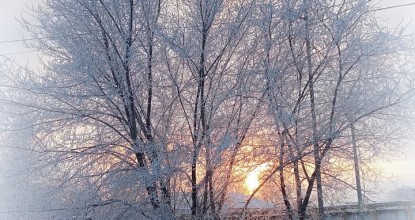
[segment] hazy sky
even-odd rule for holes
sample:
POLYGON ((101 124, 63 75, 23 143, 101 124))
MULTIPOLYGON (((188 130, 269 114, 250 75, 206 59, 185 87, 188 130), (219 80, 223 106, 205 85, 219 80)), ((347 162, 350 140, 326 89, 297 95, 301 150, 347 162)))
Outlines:
POLYGON ((399 24, 403 25, 407 25, 407 33, 415 33, 415 5, 407 5, 408 4, 414 4, 415 2, 414 0, 385 0, 379 1, 375 1, 380 8, 386 8, 388 9, 376 11, 378 16, 379 16, 380 20, 386 24, 391 27, 395 27, 399 25, 399 24), (401 7, 391 8, 387 8, 400 5, 406 5, 401 7))
MULTIPOLYGON (((0 56, 5 55, 10 55, 16 57, 17 61, 21 62, 25 62, 29 59, 36 60, 36 54, 30 49, 24 48, 21 42, 4 42, 22 39, 29 36, 25 35, 16 19, 27 14, 27 6, 35 5, 42 0, 0 0, 0 56)), ((396 176, 396 181, 394 186, 411 186, 415 187, 415 159, 415 145, 408 147, 408 152, 400 158, 400 159, 390 163, 383 163, 382 166, 384 167, 386 176, 396 176)), ((403 7, 381 10, 376 13, 380 20, 382 22, 392 28, 397 26, 400 24, 409 24, 406 33, 415 33, 415 5, 403 7)), ((415 3, 415 0, 384 0, 382 1, 375 1, 378 7, 382 8, 399 5, 415 3)))
POLYGON ((28 49, 23 46, 22 42, 3 42, 8 41, 19 40, 28 37, 26 33, 26 37, 17 19, 19 19, 23 16, 27 17, 28 7, 34 5, 38 4, 42 0, 0 0, 0 55, 14 56, 20 61, 24 61, 36 55, 34 52, 28 53, 32 49, 28 49))

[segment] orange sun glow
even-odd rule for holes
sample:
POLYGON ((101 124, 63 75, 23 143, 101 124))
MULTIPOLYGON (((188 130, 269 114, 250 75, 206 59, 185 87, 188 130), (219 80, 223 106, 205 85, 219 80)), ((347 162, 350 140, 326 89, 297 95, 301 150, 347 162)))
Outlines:
POLYGON ((258 188, 259 184, 259 174, 260 174, 259 170, 255 169, 254 171, 250 172, 247 176, 245 180, 245 184, 247 188, 249 194, 252 194, 254 190, 256 190, 258 188))

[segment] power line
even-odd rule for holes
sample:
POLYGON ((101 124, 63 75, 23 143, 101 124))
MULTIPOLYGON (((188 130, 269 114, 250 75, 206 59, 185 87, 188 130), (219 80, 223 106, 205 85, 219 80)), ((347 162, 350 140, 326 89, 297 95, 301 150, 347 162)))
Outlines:
POLYGON ((1 56, 16 55, 21 54, 34 53, 39 51, 35 50, 31 50, 29 51, 14 52, 11 53, 1 54, 0 55, 1 56))
MULTIPOLYGON (((389 6, 375 9, 369 10, 372 11, 379 11, 391 9, 405 7, 411 6, 415 6, 415 1, 414 3, 410 3, 397 5, 389 6)), ((31 41, 41 39, 46 39, 51 37, 40 37, 38 38, 34 38, 20 39, 10 40, 0 41, 0 44, 9 43, 22 42, 27 41, 31 41)), ((23 51, 22 53, 24 53, 23 51)))
POLYGON ((0 44, 7 43, 12 43, 19 42, 30 41, 40 39, 50 38, 48 37, 38 37, 40 38, 36 38, 20 39, 10 40, 0 41, 0 44))
POLYGON ((374 11, 379 11, 384 10, 397 8, 409 6, 415 6, 415 3, 406 3, 408 4, 404 4, 391 6, 380 8, 372 10, 374 11))
POLYGON ((0 41, 0 44, 4 43, 8 43, 21 42, 26 40, 24 39, 15 39, 17 40, 12 40, 0 41))

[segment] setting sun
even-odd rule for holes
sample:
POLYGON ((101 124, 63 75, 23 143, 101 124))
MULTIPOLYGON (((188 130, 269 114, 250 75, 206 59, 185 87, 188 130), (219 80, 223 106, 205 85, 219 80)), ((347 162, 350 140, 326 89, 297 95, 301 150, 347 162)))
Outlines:
POLYGON ((253 192, 259 185, 259 170, 255 170, 251 172, 247 175, 247 176, 245 180, 245 184, 247 188, 249 194, 253 193, 253 192))
POLYGON ((262 164, 247 174, 245 181, 245 186, 247 190, 247 193, 251 194, 254 191, 259 187, 260 183, 261 173, 266 170, 269 165, 267 164, 262 164))

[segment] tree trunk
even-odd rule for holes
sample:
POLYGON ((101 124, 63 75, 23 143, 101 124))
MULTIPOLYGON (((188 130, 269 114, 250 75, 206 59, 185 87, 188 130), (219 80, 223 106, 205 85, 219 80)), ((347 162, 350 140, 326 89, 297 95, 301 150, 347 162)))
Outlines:
POLYGON ((353 121, 350 126, 351 130, 352 139, 353 153, 354 168, 355 174, 356 187, 357 195, 358 202, 359 212, 362 211, 363 205, 363 197, 361 184, 360 171, 359 162, 358 149, 355 133, 355 129, 353 121))
POLYGON ((314 75, 312 67, 312 54, 311 47, 312 47, 310 35, 310 20, 309 16, 308 11, 311 7, 311 1, 309 0, 308 1, 304 0, 306 10, 305 15, 306 50, 307 56, 307 67, 309 79, 310 106, 311 115, 312 119, 312 141, 313 145, 314 161, 316 181, 317 194, 318 208, 318 213, 319 219, 323 220, 325 219, 324 210, 324 205, 322 188, 321 171, 321 158, 320 149, 318 141, 317 126, 317 120, 315 103, 314 88, 314 75))

